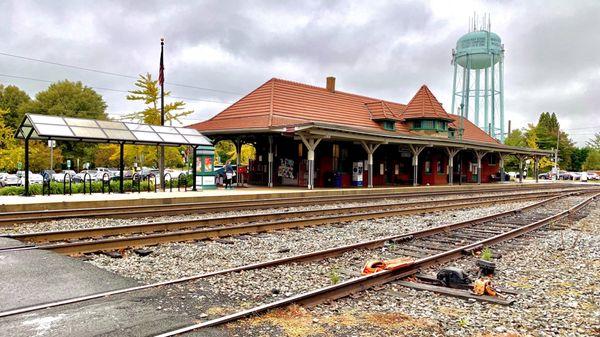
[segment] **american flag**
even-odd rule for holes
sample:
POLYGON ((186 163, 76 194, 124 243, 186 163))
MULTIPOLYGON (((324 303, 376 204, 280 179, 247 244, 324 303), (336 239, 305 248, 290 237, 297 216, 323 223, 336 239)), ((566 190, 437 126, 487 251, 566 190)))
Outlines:
POLYGON ((161 40, 161 52, 160 59, 159 74, 158 81, 160 86, 162 87, 164 84, 164 73, 163 54, 163 47, 164 43, 162 39, 161 40))

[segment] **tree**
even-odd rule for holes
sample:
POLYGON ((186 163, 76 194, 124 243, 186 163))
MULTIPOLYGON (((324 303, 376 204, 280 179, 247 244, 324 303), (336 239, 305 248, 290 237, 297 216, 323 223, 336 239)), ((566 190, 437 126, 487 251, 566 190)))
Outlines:
MULTIPOLYGON (((231 160, 233 164, 237 159, 236 147, 233 141, 227 140, 222 140, 215 145, 215 160, 217 165, 223 165, 227 160, 231 160)), ((254 159, 256 155, 256 150, 252 144, 243 144, 241 148, 241 154, 240 165, 248 165, 250 159, 254 159)))
POLYGON ((594 138, 587 142, 587 144, 590 148, 600 150, 600 133, 596 133, 594 137, 594 138))
MULTIPOLYGON (((19 110, 19 114, 31 113, 62 116, 107 120, 106 108, 107 106, 102 97, 91 88, 85 86, 80 82, 73 82, 65 80, 51 84, 47 89, 36 94, 35 99, 20 105, 19 110)), ((75 161, 79 159, 83 162, 92 162, 97 148, 95 144, 76 142, 60 141, 58 145, 67 159, 71 159, 75 161)))
POLYGON ((91 88, 85 86, 80 82, 73 82, 66 80, 51 84, 47 89, 36 94, 35 100, 22 104, 20 108, 20 113, 32 113, 50 115, 108 120, 108 116, 105 111, 107 106, 102 97, 91 88))
POLYGON ((6 149, 14 145, 14 130, 10 127, 5 124, 6 117, 9 113, 9 111, 4 109, 0 107, 0 149, 6 149))
MULTIPOLYGON (((132 101, 142 101, 147 106, 144 110, 126 115, 123 118, 135 120, 143 123, 156 125, 160 125, 161 117, 161 113, 159 103, 160 95, 160 91, 157 80, 153 80, 151 74, 147 73, 146 75, 140 75, 140 78, 133 84, 138 88, 130 91, 126 98, 132 101)), ((191 114, 194 111, 182 111, 186 104, 182 101, 176 101, 164 105, 165 119, 165 123, 172 125, 173 120, 181 123, 180 118, 191 114)), ((164 96, 167 97, 170 95, 170 91, 165 91, 164 96)))
POLYGON ((505 141, 505 145, 519 147, 525 147, 526 145, 526 139, 522 130, 518 129, 514 129, 506 138, 505 141))
POLYGON ((586 160, 589 154, 590 150, 590 149, 585 147, 583 148, 575 148, 571 156, 571 166, 573 170, 578 172, 582 170, 582 167, 586 160))
POLYGON ((30 97, 26 93, 15 86, 11 85, 5 87, 0 84, 0 109, 4 109, 6 113, 2 117, 4 121, 5 126, 16 129, 21 121, 23 116, 22 112, 20 112, 19 108, 22 104, 30 101, 30 97))
POLYGON ((537 143, 540 149, 550 150, 551 149, 555 149, 557 145, 557 136, 558 138, 558 149, 559 165, 562 169, 571 170, 573 169, 571 160, 571 156, 575 148, 573 141, 569 137, 569 135, 565 132, 560 131, 560 125, 555 113, 543 112, 540 116, 538 123, 535 127, 535 132, 538 138, 537 143))
POLYGON ((600 150, 598 149, 591 149, 582 167, 585 170, 600 170, 600 150))

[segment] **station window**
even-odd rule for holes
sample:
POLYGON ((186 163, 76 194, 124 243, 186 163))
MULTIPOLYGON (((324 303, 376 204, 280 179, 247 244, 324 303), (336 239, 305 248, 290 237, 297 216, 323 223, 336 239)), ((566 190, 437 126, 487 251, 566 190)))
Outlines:
POLYGON ((431 173, 431 162, 429 161, 425 161, 425 173, 431 173))
POLYGON ((413 123, 413 128, 416 129, 420 129, 421 127, 421 121, 419 120, 415 120, 413 123))
POLYGON ((393 121, 383 121, 382 125, 385 130, 394 131, 395 129, 395 122, 393 121))
POLYGON ((488 164, 494 166, 497 164, 497 159, 495 155, 492 154, 488 156, 488 164))
POLYGON ((439 160, 437 162, 437 173, 444 173, 443 169, 442 162, 443 161, 439 160))

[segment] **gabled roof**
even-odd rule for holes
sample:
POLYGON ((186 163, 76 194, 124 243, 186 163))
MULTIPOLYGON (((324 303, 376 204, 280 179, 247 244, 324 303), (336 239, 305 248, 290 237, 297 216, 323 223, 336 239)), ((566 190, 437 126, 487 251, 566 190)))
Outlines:
POLYGON ((430 90, 426 85, 422 85, 418 91, 408 104, 403 114, 404 119, 432 118, 437 119, 442 119, 452 121, 452 119, 444 109, 430 90))
MULTIPOLYGON (((408 105, 339 91, 331 92, 325 88, 274 78, 265 83, 210 119, 190 126, 204 133, 231 131, 254 131, 311 124, 321 124, 336 125, 386 134, 417 136, 420 135, 410 131, 408 124, 403 121, 412 118, 435 118, 451 121, 458 120, 458 116, 448 114, 426 86, 422 86, 408 105), (396 130, 391 131, 384 130, 378 120, 396 120, 396 130)), ((470 139, 490 143, 499 143, 465 118, 463 139, 470 139)))
POLYGON ((372 120, 376 121, 385 120, 391 120, 396 121, 401 120, 401 116, 395 114, 390 108, 386 102, 382 101, 375 101, 373 102, 366 102, 365 105, 370 114, 372 120))
MULTIPOLYGON (((380 102, 386 116, 399 118, 405 105, 364 96, 357 95, 340 91, 331 92, 324 88, 280 79, 274 77, 209 120, 192 125, 195 129, 208 131, 212 130, 258 128, 260 129, 304 123, 319 122, 345 125, 360 128, 368 128, 381 130, 380 124, 371 119, 371 114, 365 103, 380 102)), ((400 131, 409 132, 408 128, 400 126, 400 131)))

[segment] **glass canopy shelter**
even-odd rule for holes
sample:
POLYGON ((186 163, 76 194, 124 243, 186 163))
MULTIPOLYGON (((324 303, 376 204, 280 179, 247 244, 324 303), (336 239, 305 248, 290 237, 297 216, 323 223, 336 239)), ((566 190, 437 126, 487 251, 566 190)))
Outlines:
POLYGON ((196 130, 182 127, 161 126, 115 121, 87 119, 31 114, 26 114, 15 134, 15 138, 25 139, 25 195, 29 195, 29 140, 59 140, 104 143, 115 143, 120 145, 120 163, 119 168, 120 174, 119 191, 123 193, 123 180, 124 162, 123 157, 125 144, 146 145, 183 146, 190 146, 194 149, 193 170, 193 190, 196 190, 196 147, 201 146, 212 146, 211 141, 196 130))

